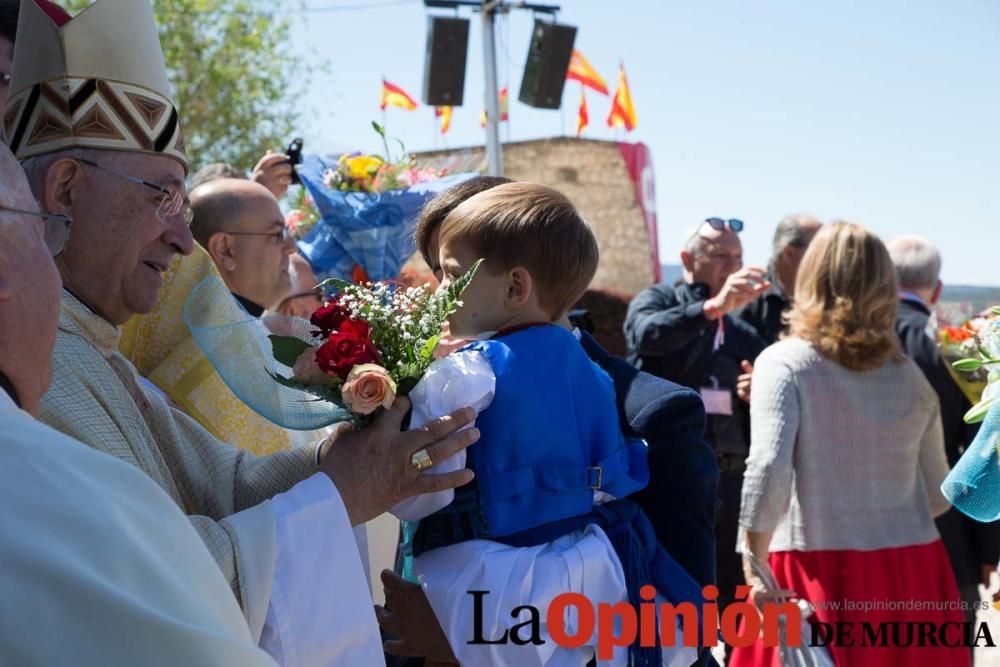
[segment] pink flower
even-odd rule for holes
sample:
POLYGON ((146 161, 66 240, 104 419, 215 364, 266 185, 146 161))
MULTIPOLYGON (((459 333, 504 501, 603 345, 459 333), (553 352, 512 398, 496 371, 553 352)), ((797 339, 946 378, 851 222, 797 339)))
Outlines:
POLYGON ((341 389, 341 394, 345 404, 349 409, 358 414, 365 415, 371 414, 380 406, 387 409, 391 406, 395 398, 396 386, 386 369, 376 364, 359 364, 351 369, 341 389))
POLYGON ((298 209, 293 209, 286 214, 285 219, 285 225, 293 229, 303 222, 307 218, 305 211, 298 209))
POLYGON ((334 384, 335 380, 322 371, 317 362, 316 354, 320 346, 315 346, 307 349, 300 354, 292 368, 293 375, 293 379, 302 384, 309 386, 321 386, 334 384))

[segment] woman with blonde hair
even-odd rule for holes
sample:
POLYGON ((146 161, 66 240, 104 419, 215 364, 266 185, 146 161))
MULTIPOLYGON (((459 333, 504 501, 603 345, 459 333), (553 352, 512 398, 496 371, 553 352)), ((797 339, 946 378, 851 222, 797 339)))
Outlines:
MULTIPOLYGON (((889 254, 878 237, 860 225, 840 222, 824 226, 807 250, 798 274, 788 336, 763 352, 755 364, 751 410, 751 445, 743 488, 740 521, 746 576, 755 604, 799 596, 816 606, 814 621, 850 624, 853 646, 834 638, 828 648, 835 665, 853 667, 904 665, 969 665, 957 585, 933 519, 949 508, 939 488, 948 471, 937 396, 916 365, 900 353, 894 328, 898 298, 896 276, 889 254), (751 557, 769 565, 781 590, 767 590, 749 564, 751 557)), ((729 664, 736 667, 778 665, 777 651, 758 641, 750 647, 736 649, 729 664)))

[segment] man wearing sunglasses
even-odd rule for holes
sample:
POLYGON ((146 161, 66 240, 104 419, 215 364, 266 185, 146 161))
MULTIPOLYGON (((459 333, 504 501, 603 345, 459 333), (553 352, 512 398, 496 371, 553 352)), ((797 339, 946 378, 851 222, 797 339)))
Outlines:
POLYGON ((294 239, 284 221, 275 196, 262 185, 245 179, 215 179, 196 188, 191 192, 191 207, 193 214, 191 229, 195 239, 211 256, 228 288, 250 314, 259 317, 267 308, 274 309, 291 289, 289 258, 295 251, 294 239))
POLYGON ((719 497, 721 501, 716 522, 717 560, 720 613, 734 598, 735 586, 742 583, 741 562, 735 551, 743 470, 749 447, 749 413, 747 404, 737 398, 736 389, 744 360, 754 360, 765 345, 753 329, 732 314, 734 310, 755 299, 769 287, 763 268, 743 267, 740 234, 744 226, 741 220, 710 217, 689 232, 680 256, 684 271, 682 281, 675 285, 659 284, 643 290, 631 302, 624 327, 630 360, 641 369, 700 392, 708 415, 706 439, 714 448, 719 466, 719 497))

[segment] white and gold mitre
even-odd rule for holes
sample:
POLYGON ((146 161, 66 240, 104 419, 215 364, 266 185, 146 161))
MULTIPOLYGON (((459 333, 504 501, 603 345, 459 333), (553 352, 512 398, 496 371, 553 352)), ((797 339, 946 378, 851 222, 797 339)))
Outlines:
POLYGON ((79 147, 151 153, 172 157, 188 167, 177 110, 173 102, 150 0, 99 0, 60 27, 32 0, 22 0, 15 48, 7 110, 3 119, 5 140, 19 160, 69 148, 79 147))

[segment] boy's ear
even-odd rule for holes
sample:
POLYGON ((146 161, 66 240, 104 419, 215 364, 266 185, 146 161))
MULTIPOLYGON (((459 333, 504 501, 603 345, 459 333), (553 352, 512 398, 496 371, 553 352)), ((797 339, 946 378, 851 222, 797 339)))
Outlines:
POLYGON ((505 305, 510 309, 520 309, 530 300, 533 294, 533 280, 530 273, 523 267, 518 266, 510 270, 507 275, 507 281, 505 299, 505 305))

